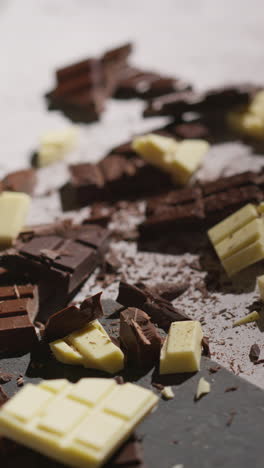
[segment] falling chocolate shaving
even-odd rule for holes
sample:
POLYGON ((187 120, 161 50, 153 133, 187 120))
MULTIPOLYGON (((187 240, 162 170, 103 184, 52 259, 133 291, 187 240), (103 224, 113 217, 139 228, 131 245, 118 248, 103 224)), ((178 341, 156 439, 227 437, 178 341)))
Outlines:
POLYGON ((154 324, 150 321, 150 317, 143 311, 137 308, 128 308, 120 313, 120 342, 128 362, 133 365, 145 368, 154 365, 159 357, 162 340, 154 324))
POLYGON ((260 349, 258 345, 259 344, 253 344, 250 349, 249 356, 250 360, 253 362, 254 362, 258 361, 260 353, 260 349))
POLYGON ((210 358, 211 356, 210 348, 209 343, 209 338, 205 336, 202 339, 203 355, 210 358))
POLYGON ((71 333, 82 328, 91 321, 103 316, 103 312, 100 299, 101 299, 101 292, 84 300, 81 304, 79 308, 75 306, 71 306, 61 310, 53 315, 49 318, 45 327, 44 336, 43 335, 44 340, 50 342, 60 338, 62 338, 71 333))
POLYGON ((238 390, 238 386, 230 386, 232 387, 228 387, 225 389, 225 393, 229 392, 233 392, 237 390, 238 390))

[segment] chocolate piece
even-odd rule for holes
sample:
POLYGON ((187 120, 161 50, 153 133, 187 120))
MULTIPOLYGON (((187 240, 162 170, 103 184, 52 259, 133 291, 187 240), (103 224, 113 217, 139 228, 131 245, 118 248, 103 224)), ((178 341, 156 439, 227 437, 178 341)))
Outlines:
POLYGON ((190 285, 188 281, 183 281, 185 282, 173 284, 175 283, 162 283, 158 284, 151 288, 149 289, 153 292, 157 294, 165 299, 169 301, 171 301, 177 298, 187 291, 190 285))
POLYGON ((227 387, 225 390, 225 392, 228 392, 226 393, 231 392, 238 390, 238 386, 230 386, 232 387, 227 387))
POLYGON ((186 112, 193 112, 204 113, 217 110, 219 112, 225 112, 237 106, 240 106, 248 103, 252 95, 257 89, 249 85, 231 85, 212 89, 206 92, 202 93, 191 91, 186 91, 179 93, 173 93, 154 99, 148 103, 143 115, 146 117, 165 115, 172 115, 177 118, 186 112))
POLYGON ((0 386, 0 407, 9 399, 7 395, 3 389, 1 385, 0 386))
POLYGON ((259 344, 253 344, 250 349, 249 356, 250 360, 253 362, 254 362, 258 361, 260 353, 260 349, 258 345, 259 344))
POLYGON ((111 154, 97 164, 84 163, 70 166, 71 184, 75 191, 80 204, 85 204, 100 200, 118 199, 123 196, 127 198, 131 197, 138 198, 143 194, 155 191, 159 192, 166 187, 171 187, 172 183, 169 176, 163 173, 158 169, 148 164, 140 158, 136 156, 128 158, 123 155, 111 154))
POLYGON ((91 273, 101 260, 102 255, 104 254, 108 246, 109 232, 100 226, 96 225, 73 225, 68 222, 64 223, 51 225, 30 229, 19 238, 14 248, 8 250, 2 253, 1 259, 1 264, 11 270, 19 269, 20 273, 26 273, 37 282, 39 286, 40 298, 41 302, 48 299, 52 299, 57 305, 57 307, 62 307, 66 304, 69 297, 83 282, 91 273))
POLYGON ((25 352, 30 350, 36 345, 37 341, 37 337, 35 329, 32 323, 29 319, 28 315, 27 310, 23 310, 18 306, 17 312, 13 309, 10 313, 10 311, 3 308, 0 312, 0 354, 7 353, 25 352))
POLYGON ((34 189, 36 185, 37 180, 36 171, 33 169, 26 169, 7 174, 2 181, 2 189, 8 191, 22 192, 26 193, 30 195, 34 192, 34 189))
POLYGON ((203 355, 210 358, 211 356, 210 346, 209 342, 209 338, 205 336, 203 336, 202 341, 203 355))
POLYGON ((197 122, 193 123, 191 123, 173 124, 168 126, 167 128, 171 134, 177 137, 177 138, 188 139, 194 139, 207 138, 209 135, 209 129, 204 125, 197 122))
POLYGON ((29 284, 30 285, 22 285, 6 286, 0 287, 0 318, 2 315, 23 315, 27 313, 31 321, 33 322, 38 312, 38 307, 39 301, 38 294, 38 290, 37 286, 33 286, 29 284))
POLYGON ((128 362, 136 367, 146 367, 153 366, 158 361, 160 353, 161 343, 161 338, 154 324, 152 324, 148 315, 140 309, 131 307, 126 309, 120 313, 120 340, 122 348, 123 349, 128 362))
POLYGON ((14 376, 13 374, 9 373, 6 372, 1 369, 0 370, 0 384, 4 384, 10 382, 14 376))
POLYGON ((129 284, 121 281, 119 287, 119 292, 117 300, 119 303, 126 307, 133 307, 141 309, 151 317, 152 322, 157 323, 158 326, 166 331, 168 330, 172 322, 179 321, 190 320, 188 316, 183 312, 177 309, 168 301, 157 294, 154 293, 141 283, 134 285, 129 284))
POLYGON ((84 300, 79 307, 72 305, 52 315, 48 320, 46 324, 43 336, 44 340, 51 342, 64 337, 73 332, 82 328, 90 322, 104 315, 103 312, 100 299, 102 292, 95 295, 84 300))
POLYGON ((114 455, 112 459, 109 463, 109 468, 125 467, 132 468, 136 467, 141 468, 143 461, 142 445, 135 435, 132 435, 129 440, 125 442, 115 455, 114 455))

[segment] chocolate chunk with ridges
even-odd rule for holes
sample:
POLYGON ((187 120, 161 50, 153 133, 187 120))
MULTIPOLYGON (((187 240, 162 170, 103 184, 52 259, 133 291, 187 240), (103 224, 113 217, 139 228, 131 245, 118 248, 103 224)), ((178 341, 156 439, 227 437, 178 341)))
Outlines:
POLYGON ((220 112, 225 112, 234 107, 244 105, 248 103, 252 95, 258 88, 246 84, 244 85, 234 85, 215 88, 203 93, 201 92, 187 91, 180 93, 173 93, 151 100, 144 111, 144 117, 164 115, 171 115, 177 117, 186 112, 191 112, 206 113, 216 109, 220 112))
POLYGON ((37 181, 36 171, 33 169, 26 169, 7 174, 2 181, 2 186, 3 190, 9 191, 22 192, 26 193, 30 195, 32 194, 36 185, 37 181))
POLYGON ((161 338, 154 324, 150 321, 150 317, 143 311, 137 308, 130 307, 120 313, 120 342, 128 363, 136 367, 146 367, 153 366, 158 361, 160 353, 161 343, 161 338))
POLYGON ((49 342, 62 338, 73 332, 82 328, 91 321, 92 321, 103 316, 103 312, 100 299, 101 297, 101 293, 99 293, 86 299, 81 303, 79 307, 72 305, 52 315, 48 320, 46 324, 43 336, 44 339, 49 342))
POLYGON ((42 229, 33 228, 28 230, 28 236, 24 233, 19 238, 14 248, 8 250, 2 253, 0 259, 3 266, 11 270, 17 269, 22 273, 27 273, 29 277, 33 278, 39 286, 39 293, 41 302, 49 298, 56 302, 58 308, 62 307, 66 304, 69 297, 83 282, 92 272, 99 263, 108 246, 109 236, 109 231, 97 225, 75 225, 61 223, 61 227, 57 224, 46 226, 42 229))
POLYGON ((38 312, 39 299, 38 296, 38 290, 37 286, 29 285, 16 285, 12 286, 6 286, 0 287, 0 317, 3 316, 23 315, 27 313, 31 321, 33 322, 38 312))
POLYGON ((171 323, 175 321, 182 321, 190 319, 185 313, 177 309, 168 301, 157 294, 153 293, 144 284, 140 283, 132 285, 121 281, 119 287, 119 293, 116 301, 126 307, 135 307, 140 309, 147 313, 150 317, 152 322, 157 324, 158 326, 166 331, 169 329, 171 323))
POLYGON ((259 344, 253 344, 250 349, 249 356, 250 360, 253 362, 258 361, 260 353, 260 349, 258 345, 259 344))

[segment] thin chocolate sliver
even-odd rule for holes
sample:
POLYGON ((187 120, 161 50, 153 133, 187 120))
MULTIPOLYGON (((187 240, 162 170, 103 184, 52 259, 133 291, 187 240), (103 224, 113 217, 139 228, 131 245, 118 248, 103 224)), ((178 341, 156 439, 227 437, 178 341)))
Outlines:
POLYGON ((103 316, 103 312, 101 304, 101 293, 99 293, 86 299, 82 302, 79 308, 74 305, 68 307, 52 315, 48 320, 46 324, 43 339, 49 342, 62 338, 73 332, 82 328, 90 322, 103 316))
POLYGON ((260 349, 258 345, 259 344, 253 344, 250 349, 249 356, 250 360, 253 362, 254 362, 258 361, 260 353, 260 349))

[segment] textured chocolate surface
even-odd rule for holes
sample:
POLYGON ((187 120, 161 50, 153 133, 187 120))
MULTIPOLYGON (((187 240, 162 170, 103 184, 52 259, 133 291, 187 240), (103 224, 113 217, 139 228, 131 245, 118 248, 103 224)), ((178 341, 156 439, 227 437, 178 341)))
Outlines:
POLYGON ((161 338, 155 325, 150 321, 150 317, 144 312, 137 308, 130 307, 120 312, 120 340, 121 346, 125 354, 128 364, 138 368, 150 367, 157 363, 159 359, 161 344, 161 338))
POLYGON ((8 174, 3 178, 2 183, 2 189, 8 191, 23 192, 32 195, 34 191, 37 181, 37 177, 35 169, 23 169, 25 170, 16 171, 8 174))
POLYGON ((101 292, 93 296, 86 299, 81 303, 79 307, 73 305, 66 308, 52 315, 48 320, 46 324, 44 332, 43 337, 46 341, 53 341, 57 339, 62 338, 71 333, 82 328, 91 321, 96 319, 102 317, 103 313, 100 299, 101 297, 101 292))
POLYGON ((16 285, 11 286, 6 286, 0 287, 0 317, 7 315, 11 316, 14 315, 23 315, 27 313, 29 317, 29 319, 33 322, 38 312, 39 301, 38 294, 38 290, 37 286, 27 285, 16 285))
POLYGON ((116 301, 126 307, 132 307, 141 309, 149 315, 152 322, 157 324, 158 326, 166 331, 168 330, 172 322, 177 321, 189 320, 189 317, 183 312, 175 308, 169 301, 154 293, 142 283, 139 283, 135 285, 131 285, 121 281, 119 287, 119 293, 116 301))

